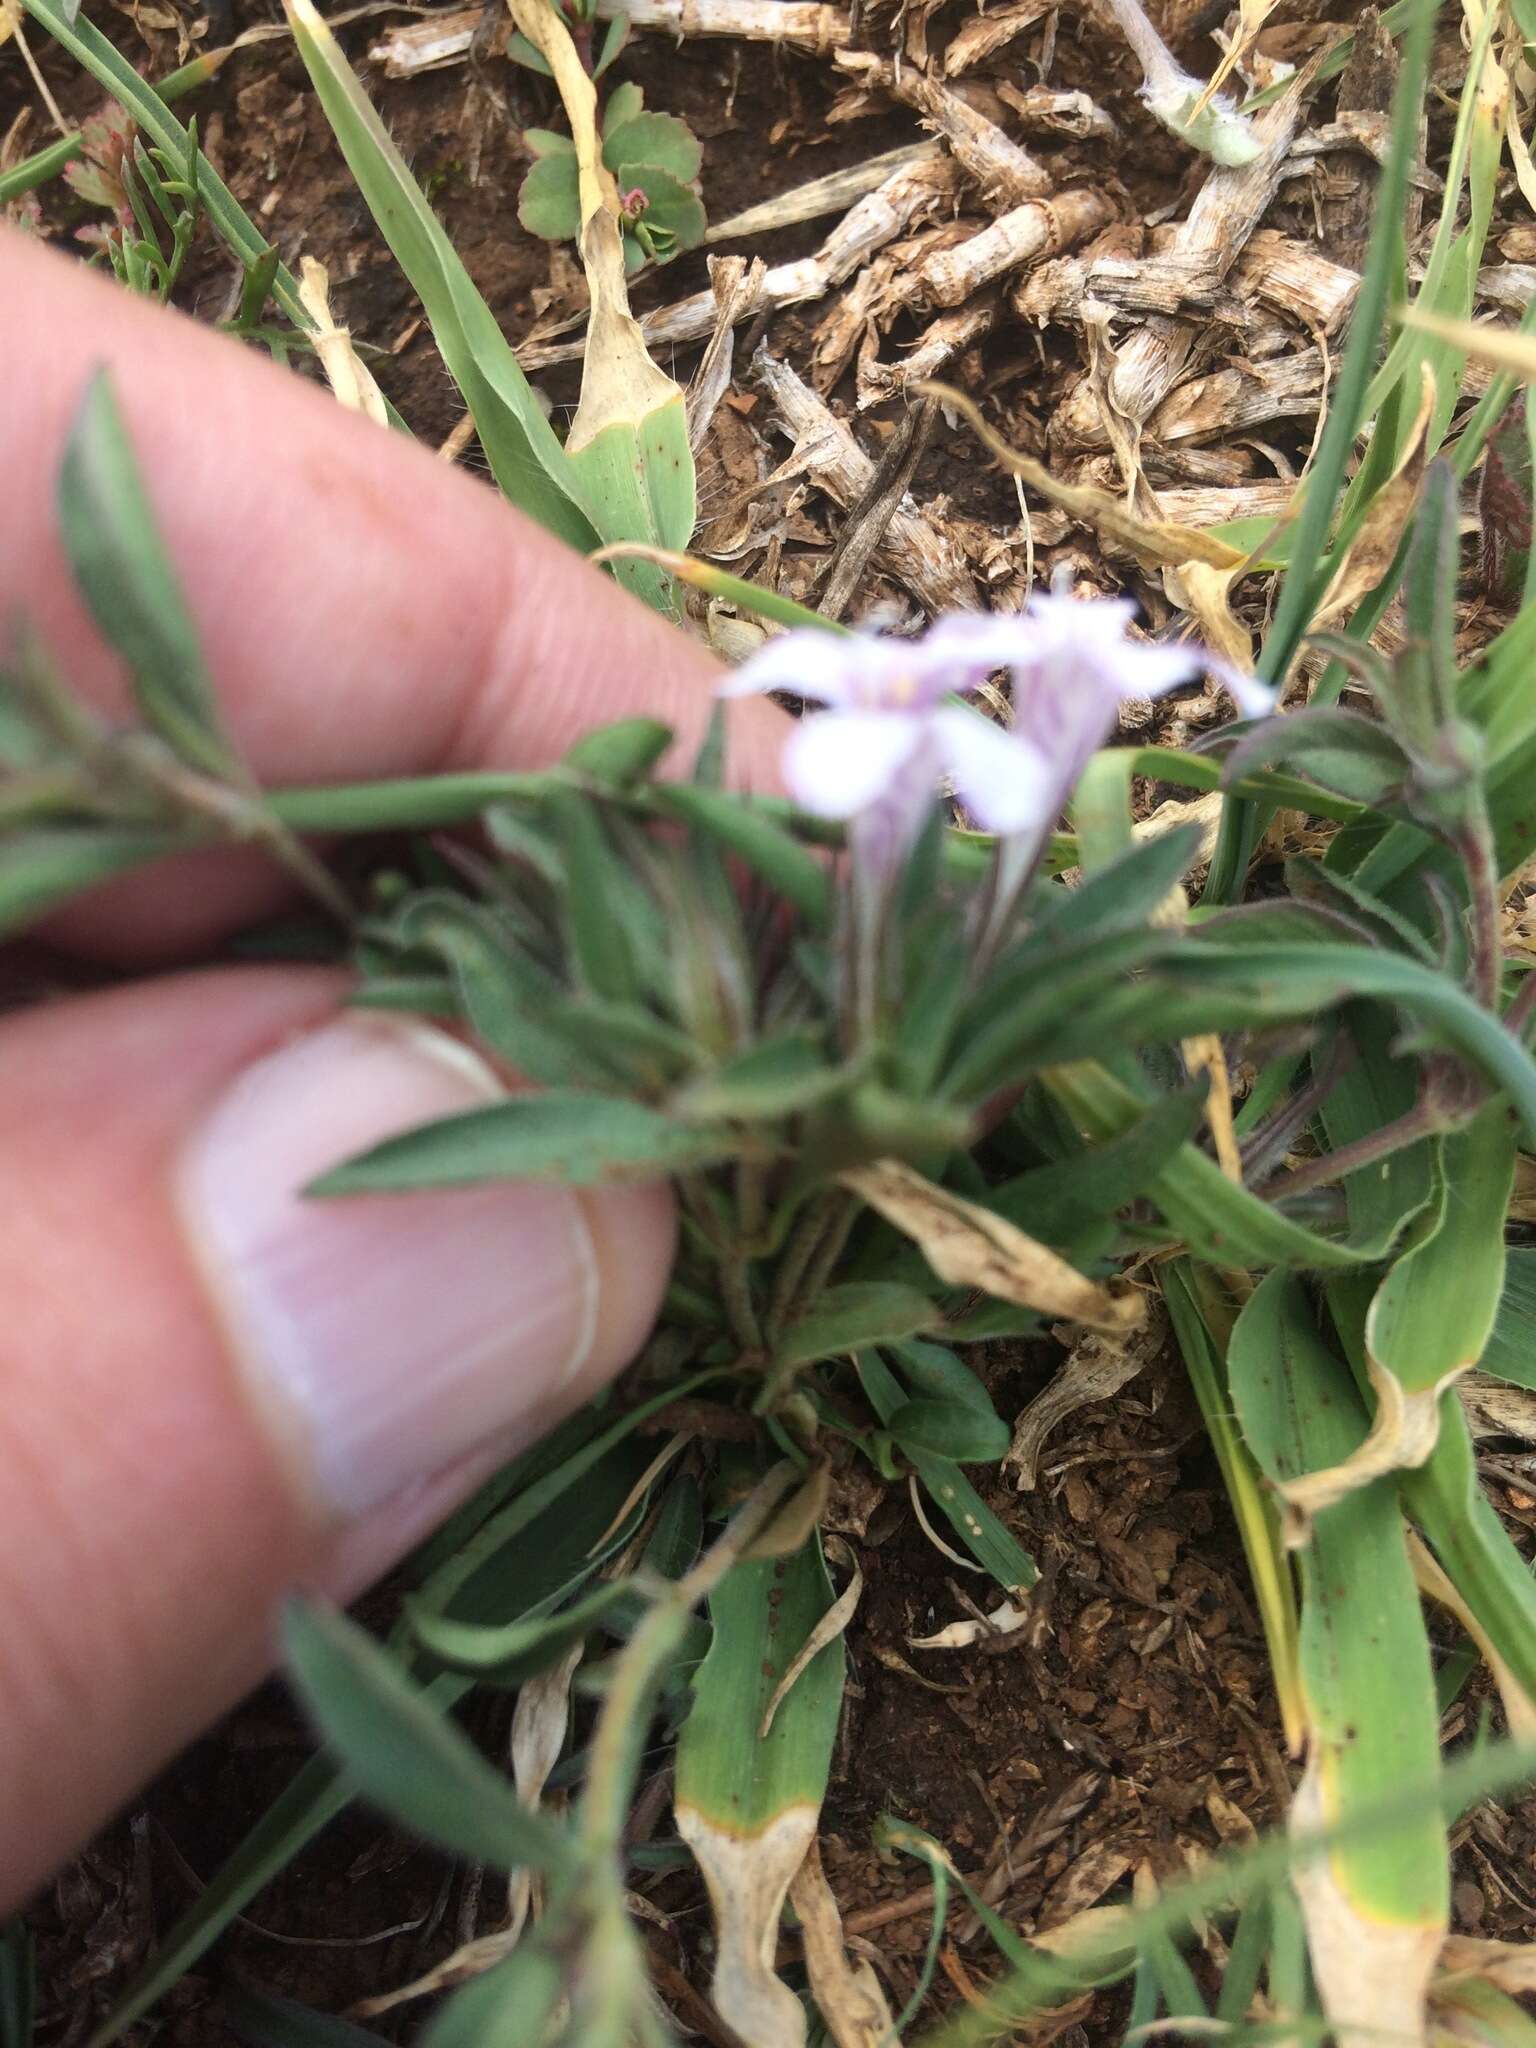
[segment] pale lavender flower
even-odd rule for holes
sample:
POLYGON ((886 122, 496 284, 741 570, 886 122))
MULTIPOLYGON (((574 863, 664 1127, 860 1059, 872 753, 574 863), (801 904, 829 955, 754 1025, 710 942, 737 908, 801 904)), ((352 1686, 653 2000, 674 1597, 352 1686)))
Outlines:
POLYGON ((853 822, 861 837, 877 843, 887 858, 898 858, 916 833, 942 773, 980 826, 1006 839, 1038 843, 1059 817, 1089 759, 1113 734, 1123 702, 1158 697, 1209 668, 1248 715, 1261 715, 1273 702, 1265 687, 1194 647, 1156 645, 1127 637, 1135 605, 1123 599, 1077 601, 1060 592, 1033 596, 1020 613, 950 614, 918 640, 797 630, 774 639, 721 688, 730 696, 781 690, 827 706, 825 713, 800 720, 786 744, 783 771, 791 794, 804 810, 853 822), (1015 722, 1005 730, 945 698, 972 690, 998 669, 1010 674, 1015 722))
POLYGON ((988 622, 956 616, 944 619, 919 640, 864 635, 835 636, 813 628, 793 631, 771 641, 723 686, 720 695, 735 696, 781 690, 828 707, 824 714, 800 720, 786 743, 783 764, 787 788, 801 808, 819 816, 850 821, 880 813, 894 850, 917 831, 942 777, 948 775, 966 808, 986 830, 1007 834, 1030 824, 1045 793, 1045 771, 1035 748, 947 698, 974 690, 1002 661, 990 648, 973 646, 969 628, 988 622))
POLYGON ((726 697, 783 690, 827 708, 798 722, 786 742, 782 765, 789 792, 804 811, 847 822, 851 859, 850 926, 842 974, 853 1043, 876 1028, 885 973, 887 914, 896 877, 931 811, 938 782, 947 775, 968 812, 999 840, 991 884, 976 908, 974 968, 980 971, 1006 933, 1015 903, 1089 759, 1112 736, 1124 701, 1157 697, 1209 668, 1248 714, 1269 710, 1273 698, 1263 686, 1192 647, 1164 647, 1127 637, 1135 606, 1127 600, 1074 601, 1059 588, 1014 613, 948 615, 917 640, 796 630, 771 641, 720 689, 726 697), (1000 669, 1009 672, 1015 719, 1006 731, 953 701, 1000 669))

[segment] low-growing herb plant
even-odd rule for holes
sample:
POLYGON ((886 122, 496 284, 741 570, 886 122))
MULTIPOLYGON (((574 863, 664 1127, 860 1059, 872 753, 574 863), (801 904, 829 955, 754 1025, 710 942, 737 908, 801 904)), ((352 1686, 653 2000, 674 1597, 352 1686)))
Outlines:
MULTIPOLYGON (((544 1879, 544 1909, 445 2008, 431 2038, 664 2042, 625 1895, 624 1813, 652 1744, 675 1743, 675 1826, 706 1876, 717 1923, 716 2010, 753 2045, 806 2039, 805 2005, 769 1964, 782 1901, 825 1916, 811 1851, 840 1709, 850 1558, 819 1526, 840 1471, 908 1484, 1016 1614, 1037 1569, 964 1474, 1010 1441, 964 1347, 1064 1319, 1123 1345, 1146 1323, 1150 1284, 1115 1277, 1129 1254, 1149 1252, 1239 1512, 1288 1718, 1308 1761, 1296 1817, 1331 1844, 1296 1879, 1324 2011, 1347 2019, 1359 1983, 1403 2015, 1422 2004, 1445 1922, 1444 1819, 1432 1796, 1405 1812, 1393 1789, 1436 1784, 1435 1692, 1404 1527, 1416 1528, 1492 1646, 1514 1725, 1536 1727, 1536 1592, 1501 1528, 1472 1504, 1464 1424, 1447 1388, 1470 1356, 1496 1357, 1506 1270, 1501 1225, 1519 1136, 1536 1138, 1529 979, 1512 989, 1500 951, 1497 881, 1536 841, 1514 769, 1532 742, 1489 726, 1530 627, 1519 622, 1457 688, 1447 630, 1458 534, 1454 480, 1430 470, 1405 581, 1410 635, 1398 660, 1361 662, 1383 722, 1326 707, 1274 717, 1270 690, 1216 664, 1245 718, 1216 737, 1225 785, 1348 821, 1352 865, 1291 864, 1288 895, 1191 920, 1180 886, 1198 847, 1191 826, 1137 839, 1125 804, 1130 764, 1178 776, 1189 756, 1103 751, 1125 698, 1161 694, 1212 666, 1197 650, 1135 639, 1128 603, 1038 593, 1018 615, 944 619, 918 640, 798 629, 771 641, 724 692, 787 691, 810 704, 784 751, 785 802, 732 791, 718 723, 687 778, 659 775, 672 735, 644 718, 591 733, 548 771, 329 791, 259 792, 235 759, 108 385, 96 383, 61 473, 59 519, 86 601, 135 676, 142 730, 102 729, 26 644, 0 695, 0 925, 15 931, 79 888, 172 847, 258 836, 290 867, 358 971, 357 1002, 450 1019, 538 1087, 389 1140, 321 1178, 314 1199, 516 1178, 672 1177, 685 1225, 662 1323, 620 1393, 502 1472, 418 1557, 404 1629, 388 1651, 327 1610, 297 1604, 287 1626, 293 1672, 328 1746, 282 1823, 292 1847, 353 1787, 447 1847, 544 1879), (441 1716, 473 1684, 513 1689, 558 1667, 557 1711, 588 1719, 584 1770, 568 1822, 517 1798, 441 1716), (306 843, 312 835, 477 822, 482 843, 349 894, 306 843), (1258 1070, 1249 1111, 1227 1126, 1209 1092, 1211 1040, 1258 1070), (1003 732, 962 701, 992 672, 1008 675, 1017 717, 1003 732), (1350 1970, 1330 1978, 1326 1928, 1351 1927, 1350 1970), (939 791, 947 777, 971 824, 957 833, 939 791), (664 1457, 636 1432, 669 1429, 664 1457), (1285 1163, 1309 1129, 1321 1149, 1285 1163)), ((999 1924, 1007 2012, 1177 1956, 1122 1936, 1050 1967, 999 1924)), ((898 1827, 890 1843, 946 1870, 941 1847, 898 1827)), ((190 1942, 245 1895, 233 1874, 190 1942)), ((866 1982, 878 2031, 894 2021, 866 1982)))
MULTIPOLYGON (((615 181, 621 213, 625 268, 632 273, 649 260, 664 264, 703 241, 706 225, 705 211, 696 187, 703 152, 686 123, 672 115, 644 111, 642 88, 626 82, 610 95, 602 115, 602 162, 615 181)), ((543 129, 526 129, 522 138, 536 158, 520 189, 518 219, 528 231, 546 240, 577 241, 580 232, 581 214, 576 147, 571 137, 543 129)))
MULTIPOLYGON (((562 444, 322 22, 291 0, 298 45, 363 191, 424 302, 502 490, 666 609, 680 580, 792 624, 725 691, 779 690, 810 706, 785 750, 785 801, 733 791, 718 727, 683 777, 661 775, 671 734, 645 719, 589 735, 548 771, 328 790, 257 790, 236 758, 107 386, 89 393, 61 480, 60 518, 86 600, 136 677, 140 730, 104 729, 25 641, 0 690, 0 931, 18 931, 82 888, 170 850, 256 837, 311 895, 315 946, 353 964, 359 1003, 442 1018, 540 1087, 341 1161, 313 1197, 509 1176, 673 1178, 685 1228, 660 1327, 624 1384, 503 1470, 412 1560, 407 1611, 387 1646, 315 1605, 289 1613, 289 1663, 325 1746, 167 1939, 98 2039, 141 2017, 293 1853, 353 1796, 514 1877, 510 1923, 428 2025, 429 2044, 667 2042, 624 1887, 649 1856, 694 1855, 716 1914, 716 2010, 751 2048, 831 2037, 884 2048, 918 2021, 952 1895, 963 1894, 1000 1958, 986 1993, 923 2038, 942 2048, 993 2040, 1097 1983, 1129 1985, 1128 2039, 1155 2025, 1415 2040, 1470 2011, 1514 2041, 1528 2025, 1498 1984, 1440 1968, 1449 1913, 1449 1829, 1487 1790, 1532 1776, 1529 1748, 1441 1760, 1438 1714, 1482 1657, 1517 1743, 1536 1738, 1536 1596, 1528 1568, 1482 1493, 1458 1383, 1469 1368, 1536 1384, 1536 1253, 1504 1239, 1518 1157, 1536 1149, 1535 977, 1505 928, 1506 884, 1536 852, 1536 609, 1529 603, 1530 427, 1506 360, 1477 404, 1456 409, 1501 149, 1495 47, 1504 10, 1480 9, 1418 318, 1386 332, 1436 9, 1402 0, 1383 19, 1405 35, 1397 104, 1356 316, 1294 521, 1197 557, 1239 575, 1262 545, 1285 568, 1258 672, 1278 686, 1307 642, 1323 659, 1307 708, 1280 712, 1239 663, 1208 664, 1244 715, 1195 750, 1108 746, 1120 705, 1195 677, 1201 655, 1134 635, 1129 605, 1036 592, 1018 615, 943 619, 916 639, 845 634, 685 553, 694 515, 679 392, 644 355, 623 289, 636 250, 661 259, 666 187, 697 161, 621 86, 599 130, 594 83, 623 40, 620 21, 594 56, 592 10, 515 0, 514 54, 555 78, 572 130, 529 173, 578 244, 620 366, 562 444), (857 1562, 824 1527, 830 1490, 849 1473, 909 1488, 935 1538, 991 1577, 998 1629, 1026 1615, 1037 1567, 967 1474, 1009 1444, 969 1345, 1063 1322, 1130 1346, 1165 1310, 1244 1542, 1298 1784, 1290 1832, 1054 1947, 1020 1936, 922 1831, 892 1819, 880 1839, 933 1883, 934 1926, 916 1998, 900 2014, 846 1951, 813 1845, 840 1712, 857 1562), (500 1778, 446 1717, 478 1685, 575 1730, 567 1818, 500 1778), (1468 660, 1454 638, 1463 510, 1483 451, 1484 585, 1508 621, 1468 660), (1198 903, 1199 829, 1133 823, 1132 777, 1223 799, 1221 830, 1198 903), (623 1825, 642 1768, 672 1765, 676 1840, 636 1849, 623 1825), (406 835, 406 853, 363 882, 314 846, 380 831, 406 835), (1309 848, 1247 880, 1260 834, 1281 809, 1310 821, 1309 848), (1197 1923, 1226 1942, 1212 2003, 1179 1947, 1197 1923), (994 671, 1007 674, 1015 721, 1005 733, 963 702, 994 671), (1420 1600, 1427 1594, 1466 1635, 1437 1670, 1420 1600), (804 1971, 775 1963, 785 1896, 807 1933, 804 1971), (1370 643, 1394 599, 1403 625, 1390 657, 1370 643)), ((97 32, 50 0, 25 0, 193 185, 247 275, 243 328, 281 349, 310 330, 297 286, 168 113, 97 32)), ((1244 118, 1177 72, 1117 4, 1176 130, 1231 162, 1251 152, 1244 118)), ((245 1988, 230 2012, 253 2041, 301 2040, 315 2018, 245 1988)), ((30 2003, 25 1936, 0 1939, 0 2019, 30 2003)))

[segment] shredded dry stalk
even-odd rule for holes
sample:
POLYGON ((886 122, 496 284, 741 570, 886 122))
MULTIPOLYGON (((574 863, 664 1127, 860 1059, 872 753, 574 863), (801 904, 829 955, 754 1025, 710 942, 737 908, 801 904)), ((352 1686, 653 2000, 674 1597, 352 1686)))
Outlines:
POLYGON ((984 198, 1009 207, 1050 192, 1055 182, 1050 172, 985 116, 940 81, 912 67, 898 64, 864 51, 844 51, 837 59, 840 68, 857 78, 864 88, 876 88, 912 108, 932 131, 942 136, 959 164, 984 198))
MULTIPOLYGON (((880 248, 948 203, 958 188, 959 174, 950 160, 929 158, 901 168, 850 210, 814 255, 765 270, 755 297, 739 311, 742 320, 820 298, 850 276, 880 248)), ((718 305, 711 289, 644 316, 639 324, 647 344, 653 348, 706 338, 714 329, 718 305)), ((526 371, 582 357, 585 344, 580 338, 522 345, 518 356, 526 371)))
MULTIPOLYGON (((791 462, 810 477, 840 505, 849 506, 863 497, 875 476, 875 464, 855 440, 850 430, 791 368, 760 347, 752 363, 753 374, 771 400, 780 421, 796 446, 791 462)), ((908 497, 892 512, 875 558, 877 565, 903 582, 930 612, 976 608, 976 584, 971 564, 952 527, 942 528, 924 515, 908 497)))
MULTIPOLYGON (((1263 146, 1257 159, 1241 168, 1213 168, 1173 241, 1172 254, 1210 264, 1217 278, 1224 278, 1258 226, 1276 192, 1295 131, 1307 75, 1300 72, 1284 93, 1254 118, 1254 127, 1263 146)), ((1124 342, 1109 382, 1108 399, 1122 418, 1135 424, 1145 422, 1178 382, 1200 340, 1202 330, 1188 321, 1154 316, 1124 342)), ((1104 447, 1110 441, 1097 397, 1085 381, 1058 413, 1058 426, 1067 438, 1085 447, 1104 447)))
POLYGON ((955 307, 998 277, 1057 254, 1108 225, 1114 217, 1114 206, 1105 191, 1076 187, 1051 198, 1036 198, 1010 208, 989 226, 959 245, 938 251, 919 266, 912 283, 918 296, 940 306, 955 307))

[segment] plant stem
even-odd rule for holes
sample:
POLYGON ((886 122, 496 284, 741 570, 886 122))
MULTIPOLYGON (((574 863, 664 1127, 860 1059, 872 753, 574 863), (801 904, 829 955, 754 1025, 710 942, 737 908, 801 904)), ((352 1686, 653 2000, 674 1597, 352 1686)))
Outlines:
POLYGON ((821 1293, 846 1245, 851 1229, 864 1205, 857 1197, 845 1194, 838 1197, 829 1217, 827 1226, 804 1273, 800 1284, 787 1312, 786 1323, 792 1323, 805 1313, 821 1293))
POLYGON ((1536 966, 1532 966, 1526 973, 1504 1016, 1505 1025, 1517 1039, 1524 1040, 1536 1009, 1536 966))
POLYGON ((779 1263, 766 1318, 766 1335, 770 1348, 777 1343, 789 1319, 788 1311, 792 1303, 799 1298, 803 1277, 815 1252, 838 1197, 836 1190, 828 1190, 811 1202, 794 1231, 779 1263))
POLYGON ((1260 1199, 1271 1202, 1286 1199, 1338 1181, 1355 1172, 1379 1162, 1423 1138, 1434 1136, 1450 1128, 1461 1119, 1436 1094, 1428 1091, 1412 1109, 1382 1127, 1271 1180, 1256 1191, 1260 1199))
POLYGON ((761 1353, 764 1348, 763 1330, 752 1299, 748 1260, 739 1247, 732 1247, 720 1258, 719 1267, 723 1299, 735 1338, 746 1352, 761 1353))
POLYGON ((1498 1014, 1501 982, 1500 893, 1493 839, 1486 814, 1479 803, 1456 834, 1456 845, 1466 873, 1469 888, 1472 943, 1470 970, 1471 993, 1491 1013, 1498 1014))
POLYGON ((1272 1171, 1282 1160, 1293 1139, 1304 1129, 1345 1073, 1356 1063, 1357 1056, 1352 1045, 1342 1036, 1336 1036, 1324 1062, 1307 1083, 1285 1101, 1251 1135, 1240 1150, 1246 1183, 1272 1171))

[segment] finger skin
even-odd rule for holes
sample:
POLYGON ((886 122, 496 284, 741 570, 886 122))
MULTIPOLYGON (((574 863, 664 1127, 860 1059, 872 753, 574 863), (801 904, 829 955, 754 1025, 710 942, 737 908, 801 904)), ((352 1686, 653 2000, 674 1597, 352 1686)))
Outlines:
MULTIPOLYGON (((235 740, 264 784, 276 785, 546 764, 593 724, 640 712, 667 720, 690 742, 702 733, 720 669, 700 644, 634 600, 483 485, 411 442, 344 411, 325 393, 239 344, 147 304, 22 236, 0 228, 0 356, 13 400, 0 413, 0 628, 20 610, 44 637, 71 681, 115 715, 129 708, 121 665, 101 641, 73 586, 51 506, 64 442, 91 372, 107 365, 235 740)), ((250 912, 270 891, 247 859, 218 855, 172 886, 116 885, 89 931, 121 951, 185 949, 250 912)), ((760 699, 731 707, 736 775, 757 787, 773 784, 781 714, 760 699)))
MULTIPOLYGON (((249 1064, 332 1017, 344 984, 331 972, 258 968, 184 975, 0 1019, 0 1152, 9 1192, 0 1258, 0 1828, 0 1915, 16 1904, 128 1794, 271 1666, 277 1602, 295 1584, 317 1584, 350 1598, 419 1538, 499 1459, 473 1454, 440 1484, 409 1491, 370 1519, 344 1529, 326 1520, 298 1486, 262 1428, 178 1215, 177 1174, 189 1134, 249 1064)), ((608 1311, 624 1320, 595 1346, 589 1371, 522 1420, 525 1441, 591 1392, 632 1350, 664 1286, 672 1224, 661 1190, 598 1193, 593 1225, 608 1311)))

